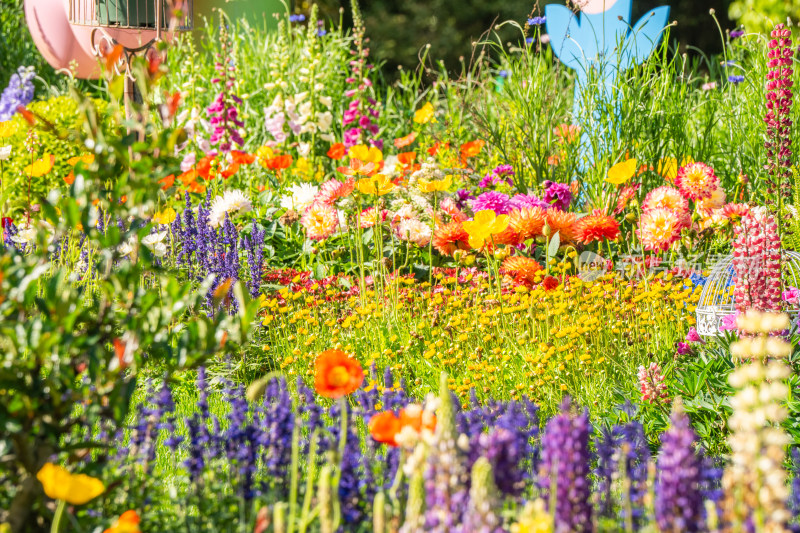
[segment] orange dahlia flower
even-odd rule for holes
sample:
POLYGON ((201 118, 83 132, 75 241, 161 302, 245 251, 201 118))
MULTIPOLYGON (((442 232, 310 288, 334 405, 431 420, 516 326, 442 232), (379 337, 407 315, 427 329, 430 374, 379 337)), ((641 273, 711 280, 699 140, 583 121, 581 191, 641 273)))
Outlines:
POLYGON ((655 251, 665 251, 678 239, 683 228, 683 221, 672 211, 662 208, 656 208, 642 214, 636 233, 645 249, 655 251))
POLYGON ((338 226, 339 220, 337 212, 331 205, 319 202, 315 202, 306 210, 301 219, 301 224, 306 230, 308 238, 315 240, 322 240, 328 237, 334 233, 338 226))
POLYGON ((723 206, 722 210, 722 214, 732 222, 730 223, 736 224, 740 222, 741 220, 750 210, 749 206, 747 204, 739 203, 730 203, 723 206))
POLYGON ((703 163, 697 162, 683 166, 678 170, 675 183, 681 193, 689 199, 698 200, 711 197, 714 191, 719 185, 719 180, 715 174, 713 168, 703 163))
POLYGON ((502 265, 503 271, 513 277, 518 281, 529 285, 535 283, 536 273, 542 270, 542 266, 535 260, 521 256, 510 256, 505 259, 502 265))
POLYGON ((469 236, 463 227, 461 221, 455 221, 436 227, 433 237, 433 247, 443 255, 451 256, 457 249, 467 250, 470 248, 468 243, 469 236))
POLYGON ((542 234, 542 230, 545 224, 547 211, 539 207, 533 207, 529 208, 523 208, 519 210, 512 210, 509 214, 509 227, 519 235, 521 241, 536 237, 542 234))
POLYGON ((574 226, 577 241, 586 244, 595 241, 607 240, 614 241, 620 234, 618 222, 611 216, 600 214, 593 214, 582 218, 574 226))
POLYGON ((578 216, 574 213, 564 212, 557 209, 549 209, 546 213, 546 222, 550 227, 552 236, 558 231, 561 242, 567 242, 574 241, 576 236, 575 229, 575 224, 578 216))
POLYGON ((353 393, 361 386, 364 377, 361 365, 358 361, 339 350, 331 349, 323 352, 317 357, 315 368, 315 389, 322 396, 334 399, 353 393))

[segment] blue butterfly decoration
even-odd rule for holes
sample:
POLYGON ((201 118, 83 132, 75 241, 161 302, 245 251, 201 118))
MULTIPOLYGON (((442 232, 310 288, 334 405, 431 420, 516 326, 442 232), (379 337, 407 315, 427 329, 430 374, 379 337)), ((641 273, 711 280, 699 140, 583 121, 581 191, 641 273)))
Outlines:
MULTIPOLYGON (((589 3, 596 7, 598 3, 606 10, 591 14, 586 7, 578 15, 564 5, 552 4, 545 6, 545 23, 553 52, 565 66, 575 71, 577 75, 573 108, 573 117, 597 116, 597 109, 589 116, 583 108, 585 101, 583 95, 590 81, 595 82, 600 100, 612 103, 613 87, 620 73, 648 58, 660 41, 664 29, 667 25, 670 6, 657 7, 646 14, 634 25, 630 24, 633 0, 593 0, 589 3)), ((583 133, 582 145, 588 160, 592 155, 588 141, 590 124, 581 124, 583 133)), ((607 136, 600 131, 594 138, 602 139, 607 136)))

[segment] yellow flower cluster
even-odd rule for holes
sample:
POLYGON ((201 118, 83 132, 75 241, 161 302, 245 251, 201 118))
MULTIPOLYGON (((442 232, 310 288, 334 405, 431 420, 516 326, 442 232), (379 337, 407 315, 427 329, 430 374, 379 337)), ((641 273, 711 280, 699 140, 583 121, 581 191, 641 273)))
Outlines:
POLYGON ((551 263, 550 273, 560 281, 555 289, 519 286, 504 278, 501 298, 485 275, 467 274, 434 276, 434 287, 405 278, 388 281, 384 288, 368 291, 363 299, 353 295, 344 296, 342 287, 284 288, 263 301, 264 349, 277 368, 291 375, 311 376, 315 354, 330 347, 353 353, 368 366, 374 364, 378 370, 389 367, 405 379, 409 387, 422 393, 434 389, 441 370, 448 371, 451 388, 466 400, 472 388, 481 396, 512 399, 526 395, 538 401, 557 401, 565 392, 596 406, 598 401, 611 401, 613 383, 628 379, 635 387, 636 368, 652 358, 671 359, 676 343, 694 323, 694 309, 700 294, 688 281, 661 274, 646 280, 630 281, 613 272, 590 282, 569 274, 571 262, 551 263))

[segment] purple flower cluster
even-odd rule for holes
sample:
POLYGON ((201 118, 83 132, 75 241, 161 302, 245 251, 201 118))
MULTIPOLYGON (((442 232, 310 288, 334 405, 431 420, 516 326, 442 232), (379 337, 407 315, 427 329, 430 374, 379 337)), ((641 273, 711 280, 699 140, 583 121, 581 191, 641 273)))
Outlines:
POLYGON ((551 205, 538 197, 530 194, 518 194, 511 198, 510 202, 512 209, 522 209, 526 208, 539 207, 543 209, 549 209, 551 205))
POLYGON ((684 531, 688 532, 701 531, 704 523, 703 495, 701 491, 702 477, 702 462, 693 446, 696 439, 688 418, 683 412, 673 412, 671 426, 661 437, 662 447, 657 460, 657 474, 654 503, 657 523, 661 531, 684 531))
POLYGON ((244 123, 239 117, 236 105, 240 105, 243 101, 233 93, 236 68, 228 55, 231 45, 225 24, 223 22, 220 33, 220 50, 216 58, 215 67, 218 76, 212 79, 212 84, 220 84, 220 91, 214 101, 206 110, 209 116, 209 122, 214 129, 208 142, 212 145, 218 145, 220 153, 229 153, 232 149, 232 143, 241 146, 245 143, 238 129, 244 127, 244 123))
POLYGON ((562 211, 566 211, 569 207, 570 203, 572 200, 572 194, 568 185, 547 180, 543 184, 545 189, 544 196, 544 201, 550 205, 562 211))
POLYGON ((589 447, 589 439, 591 428, 587 412, 573 417, 569 412, 570 402, 566 399, 562 407, 562 413, 550 419, 546 425, 541 444, 541 459, 538 482, 545 501, 549 501, 551 494, 555 491, 555 507, 553 517, 556 531, 587 532, 592 531, 592 515, 590 471, 591 459, 589 447))
POLYGON ((511 165, 500 165, 485 176, 482 179, 479 183, 479 187, 484 189, 499 185, 505 184, 510 186, 513 185, 513 181, 510 176, 515 174, 511 165))
POLYGON ((538 407, 530 400, 503 402, 492 401, 483 406, 479 405, 473 391, 471 402, 471 409, 460 412, 457 417, 459 432, 470 436, 470 449, 466 466, 471 469, 477 459, 481 456, 487 457, 495 474, 495 484, 502 493, 511 496, 519 496, 526 484, 530 482, 537 467, 538 449, 531 443, 538 437, 538 407), (485 432, 486 428, 491 428, 490 432, 485 432))
MULTIPOLYGON (((174 240, 179 246, 173 251, 176 264, 185 268, 190 278, 199 281, 212 274, 216 276, 207 296, 208 306, 212 307, 214 291, 227 279, 235 281, 245 278, 241 272, 240 249, 246 254, 249 270, 249 274, 247 283, 251 296, 256 297, 260 291, 264 261, 264 243, 265 231, 253 225, 249 236, 239 237, 238 231, 228 217, 218 230, 209 225, 210 203, 210 195, 207 195, 205 202, 197 207, 196 214, 187 192, 185 207, 181 217, 176 217, 170 227, 174 240)), ((229 297, 235 311, 236 300, 229 297)))
POLYGON ((20 66, 14 74, 10 78, 9 84, 0 96, 0 122, 9 121, 17 111, 18 107, 22 106, 26 106, 33 100, 34 92, 33 78, 36 76, 33 67, 28 67, 20 66))

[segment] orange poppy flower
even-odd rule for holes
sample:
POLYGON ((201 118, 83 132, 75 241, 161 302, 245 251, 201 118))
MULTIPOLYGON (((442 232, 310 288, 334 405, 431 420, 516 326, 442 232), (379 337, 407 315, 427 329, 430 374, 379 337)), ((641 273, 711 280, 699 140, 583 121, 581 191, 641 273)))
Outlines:
POLYGON ((427 149, 428 155, 432 156, 436 155, 440 150, 445 150, 449 149, 450 143, 448 142, 440 143, 442 142, 437 141, 433 146, 427 149))
POLYGON ((330 158, 336 160, 342 160, 347 153, 347 149, 345 148, 344 144, 340 143, 336 143, 328 150, 327 155, 330 158))
POLYGON ((460 149, 461 154, 463 158, 469 158, 477 156, 481 151, 484 145, 485 145, 485 141, 478 139, 479 140, 470 141, 462 145, 460 149))
POLYGON ((385 411, 374 415, 369 421, 368 426, 370 434, 375 441, 396 447, 395 435, 401 431, 401 423, 399 418, 391 411, 385 411))
POLYGON ((256 160, 256 156, 253 154, 249 154, 245 152, 241 151, 233 150, 231 153, 231 158, 232 164, 240 165, 245 164, 253 164, 256 160))
POLYGON ((67 176, 63 178, 65 182, 67 185, 71 185, 74 183, 75 177, 73 171, 70 171, 70 172, 67 176))
POLYGON ((415 161, 416 157, 416 152, 405 152, 397 154, 397 160, 402 166, 407 167, 411 165, 415 161))
POLYGON ((315 389, 322 396, 333 399, 345 396, 357 390, 363 382, 363 370, 359 362, 340 350, 333 349, 322 352, 317 358, 315 366, 315 389))
POLYGON ((277 155, 271 158, 265 159, 265 167, 271 170, 279 171, 288 168, 292 163, 293 159, 291 155, 287 154, 277 155))
POLYGON ((105 59, 105 67, 107 71, 111 71, 120 59, 124 51, 124 47, 119 43, 110 50, 107 50, 103 55, 105 59))
POLYGON ((203 194, 207 191, 205 186, 201 184, 196 182, 193 182, 187 186, 187 188, 188 192, 192 193, 203 194))
POLYGON ((239 164, 234 163, 220 173, 221 177, 226 180, 235 174, 239 170, 240 166, 239 164))
POLYGON ((417 132, 412 132, 410 134, 400 138, 395 139, 394 142, 395 147, 399 149, 406 147, 412 144, 415 140, 417 136, 417 132))
POLYGON ((161 188, 162 190, 166 190, 173 186, 175 181, 175 174, 171 174, 167 176, 159 180, 160 181, 157 182, 162 184, 161 188))
POLYGON ((105 530, 103 533, 140 533, 139 525, 140 523, 140 516, 133 510, 128 510, 123 513, 112 527, 105 530))
MULTIPOLYGON (((195 164, 195 176, 200 176, 206 179, 213 179, 212 168, 212 164, 216 158, 213 156, 205 156, 195 164)), ((191 170, 188 172, 192 172, 191 170)))
POLYGON ((341 166, 337 167, 337 171, 348 176, 363 175, 369 175, 375 171, 377 167, 376 167, 375 163, 369 162, 365 163, 358 159, 351 159, 348 167, 341 166))
POLYGON ((180 104, 181 98, 180 92, 175 92, 167 98, 167 110, 170 118, 175 115, 180 104))

